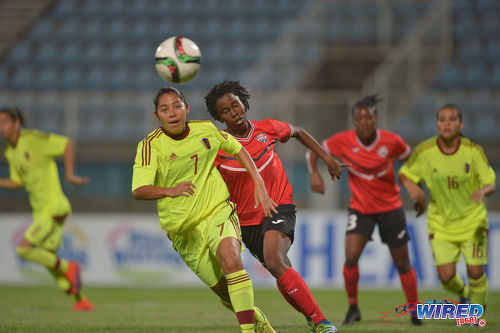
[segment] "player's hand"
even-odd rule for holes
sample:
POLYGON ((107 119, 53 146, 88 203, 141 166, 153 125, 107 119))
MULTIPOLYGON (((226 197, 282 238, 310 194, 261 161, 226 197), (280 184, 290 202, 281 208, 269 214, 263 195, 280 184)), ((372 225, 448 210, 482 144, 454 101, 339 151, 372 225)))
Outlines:
POLYGON ((422 215, 425 211, 426 209, 425 201, 423 204, 418 202, 415 202, 414 204, 414 208, 416 211, 417 212, 416 217, 418 217, 422 215))
POLYGON ((485 194, 483 190, 484 189, 479 189, 475 191, 474 191, 472 195, 468 198, 477 204, 479 204, 483 202, 484 200, 485 194))
POLYGON ((327 161, 326 162, 328 169, 328 171, 331 177, 331 181, 332 185, 334 183, 336 179, 340 179, 340 177, 343 171, 343 167, 347 167, 351 165, 351 164, 339 162, 332 157, 332 158, 327 161))
POLYGON ((184 182, 177 185, 176 186, 169 189, 169 196, 174 198, 177 197, 181 196, 188 197, 192 196, 194 193, 194 189, 197 187, 191 182, 193 181, 187 181, 189 182, 184 182))
POLYGON ((74 185, 80 186, 88 184, 90 181, 91 180, 87 177, 82 177, 75 175, 67 175, 66 178, 67 181, 74 185))
POLYGON ((265 214, 267 217, 271 217, 273 213, 278 213, 276 209, 274 208, 278 205, 269 197, 269 195, 265 187, 263 182, 256 184, 254 192, 254 199, 255 203, 254 208, 257 208, 259 204, 261 205, 263 209, 265 214))
POLYGON ((312 191, 319 193, 324 194, 325 190, 325 186, 322 178, 319 172, 315 171, 310 174, 310 182, 312 191))

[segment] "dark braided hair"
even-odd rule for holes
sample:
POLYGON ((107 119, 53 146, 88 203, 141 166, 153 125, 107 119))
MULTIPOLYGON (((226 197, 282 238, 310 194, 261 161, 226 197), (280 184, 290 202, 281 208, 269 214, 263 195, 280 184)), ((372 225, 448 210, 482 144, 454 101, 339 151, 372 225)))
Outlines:
POLYGON ((184 95, 179 89, 172 87, 163 87, 158 90, 158 91, 153 99, 153 102, 155 107, 155 111, 153 112, 157 113, 157 110, 160 97, 165 94, 174 93, 181 99, 186 106, 188 105, 188 104, 184 95))
POLYGON ((217 100, 226 94, 231 93, 238 96, 245 108, 246 113, 249 109, 249 101, 250 95, 246 89, 241 85, 239 81, 224 80, 224 81, 214 86, 210 91, 205 97, 205 103, 208 111, 213 119, 220 121, 219 116, 216 109, 216 104, 217 100))
POLYGON ((370 95, 366 96, 357 102, 356 103, 351 110, 352 115, 353 117, 356 111, 359 107, 367 107, 376 115, 378 115, 377 107, 377 103, 383 100, 379 98, 378 99, 377 94, 372 94, 374 95, 370 95))
POLYGON ((16 107, 5 107, 0 109, 0 113, 4 113, 8 114, 13 121, 19 121, 21 126, 24 126, 25 121, 24 120, 24 116, 20 109, 16 107))

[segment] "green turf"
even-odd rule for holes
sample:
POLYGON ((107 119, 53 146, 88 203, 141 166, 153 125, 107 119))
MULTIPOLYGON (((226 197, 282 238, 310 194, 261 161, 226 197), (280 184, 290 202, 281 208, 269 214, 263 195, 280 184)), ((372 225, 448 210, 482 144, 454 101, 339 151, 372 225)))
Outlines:
MULTIPOLYGON (((0 286, 0 332, 34 332, 38 333, 75 332, 239 332, 235 316, 220 305, 216 298, 208 289, 192 288, 179 288, 157 289, 92 287, 86 288, 86 293, 95 306, 95 311, 88 313, 75 313, 71 311, 70 301, 55 288, 8 286, 0 286)), ((461 332, 465 331, 492 332, 500 332, 500 292, 491 292, 486 317, 486 326, 482 328, 457 328, 454 320, 425 320, 423 327, 412 327, 408 317, 397 318, 388 323, 379 323, 380 313, 389 312, 396 306, 404 302, 403 292, 396 290, 360 290, 359 303, 363 318, 361 322, 348 327, 340 326, 340 332, 461 332)), ((256 289, 255 295, 256 303, 266 313, 277 332, 308 332, 304 318, 287 304, 276 289, 256 289)), ((318 302, 329 319, 338 324, 342 320, 347 307, 344 290, 313 290, 318 302)), ((441 290, 420 292, 421 300, 452 297, 441 290)))

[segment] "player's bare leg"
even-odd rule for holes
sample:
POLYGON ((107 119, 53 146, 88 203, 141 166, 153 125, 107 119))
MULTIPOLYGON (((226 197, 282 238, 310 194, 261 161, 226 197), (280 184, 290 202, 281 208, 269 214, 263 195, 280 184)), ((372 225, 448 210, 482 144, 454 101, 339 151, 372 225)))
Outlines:
POLYGON ((436 266, 439 278, 444 289, 460 296, 460 302, 468 302, 469 293, 469 289, 464 283, 460 275, 456 273, 456 264, 457 263, 453 262, 448 263, 436 266))

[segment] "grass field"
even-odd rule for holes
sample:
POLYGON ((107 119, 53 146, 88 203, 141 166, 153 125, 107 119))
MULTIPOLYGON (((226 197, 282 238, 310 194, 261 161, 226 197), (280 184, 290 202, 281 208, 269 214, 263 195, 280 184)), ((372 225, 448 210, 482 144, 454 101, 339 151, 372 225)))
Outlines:
MULTIPOLYGON (((208 289, 194 288, 139 289, 127 288, 91 287, 86 288, 86 293, 95 306, 95 311, 88 313, 75 313, 71 311, 70 301, 54 287, 36 287, 0 286, 0 332, 34 332, 38 333, 73 332, 198 332, 239 332, 235 316, 220 305, 215 296, 208 289)), ((380 313, 393 311, 394 307, 405 302, 402 292, 395 290, 361 290, 359 302, 363 318, 360 322, 348 327, 340 326, 339 332, 461 332, 465 331, 500 332, 500 292, 491 292, 486 317, 486 326, 482 328, 457 327, 455 320, 425 320, 423 327, 413 327, 408 317, 397 318, 388 323, 379 323, 380 313)), ((266 314, 277 332, 307 332, 305 321, 302 316, 287 304, 276 289, 256 289, 255 294, 256 303, 266 314)), ((326 317, 338 324, 343 319, 347 306, 344 290, 329 290, 312 290, 326 317)), ((420 293, 421 300, 454 297, 442 291, 425 291, 420 293)))

